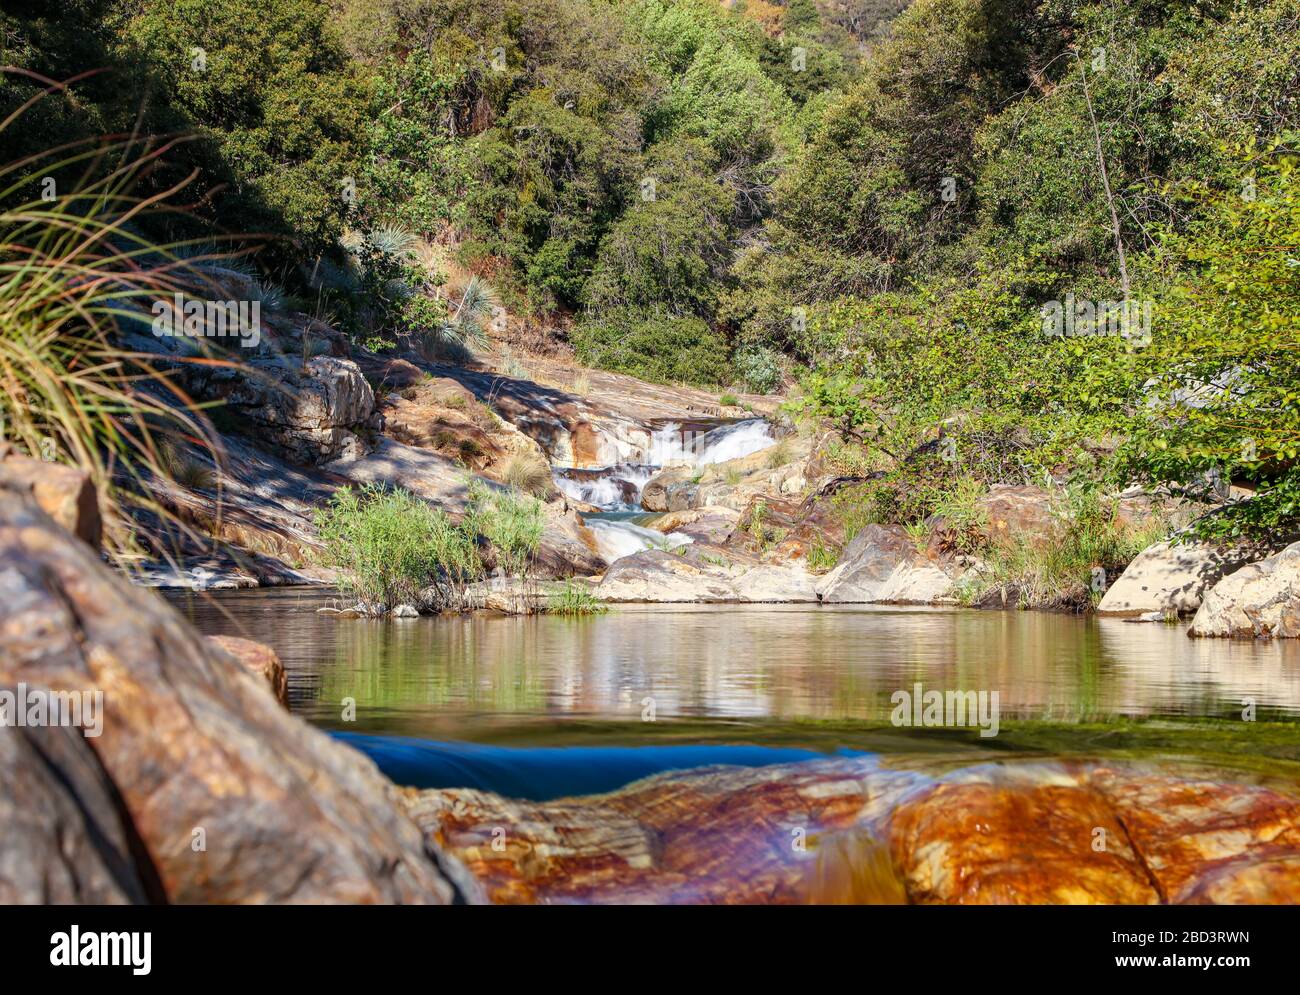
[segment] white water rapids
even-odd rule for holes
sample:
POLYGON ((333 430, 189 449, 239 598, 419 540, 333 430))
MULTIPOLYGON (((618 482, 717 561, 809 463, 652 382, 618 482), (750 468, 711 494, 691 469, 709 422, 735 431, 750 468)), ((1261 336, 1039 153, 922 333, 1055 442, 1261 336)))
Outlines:
MULTIPOLYGON (((641 510, 641 492, 646 483, 663 468, 669 466, 702 467, 737 459, 773 445, 775 441, 767 420, 755 418, 721 425, 706 432, 684 432, 679 422, 666 424, 654 433, 644 461, 620 464, 595 470, 555 470, 554 479, 561 491, 575 500, 601 508, 605 512, 629 513, 641 510)), ((620 518, 586 515, 586 524, 591 528, 601 555, 609 562, 651 548, 672 549, 690 542, 690 537, 677 533, 665 534, 620 518)))

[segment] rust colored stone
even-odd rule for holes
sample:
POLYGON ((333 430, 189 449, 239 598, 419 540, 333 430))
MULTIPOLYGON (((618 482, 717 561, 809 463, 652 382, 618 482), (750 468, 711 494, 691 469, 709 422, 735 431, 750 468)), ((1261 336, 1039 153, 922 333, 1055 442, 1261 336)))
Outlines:
POLYGON ((277 653, 269 646, 246 638, 224 635, 210 635, 205 638, 221 650, 234 657, 243 668, 265 683, 270 689, 278 702, 287 709, 289 705, 287 689, 287 675, 277 653))
POLYGON ((784 904, 803 903, 1061 904, 1249 901, 1284 902, 1300 900, 1300 842, 1295 832, 1300 796, 1271 787, 1161 768, 1054 762, 988 763, 937 772, 885 767, 873 758, 819 760, 753 769, 721 767, 665 773, 606 795, 537 803, 513 801, 473 790, 404 792, 408 810, 431 840, 462 859, 495 903, 625 903, 784 904))

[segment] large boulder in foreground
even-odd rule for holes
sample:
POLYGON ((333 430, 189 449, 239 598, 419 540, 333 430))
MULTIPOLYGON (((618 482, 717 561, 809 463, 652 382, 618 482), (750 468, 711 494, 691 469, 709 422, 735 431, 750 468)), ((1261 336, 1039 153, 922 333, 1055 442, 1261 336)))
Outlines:
POLYGON ((664 773, 609 794, 537 803, 514 801, 476 790, 406 791, 407 807, 431 840, 460 857, 497 903, 796 903, 1037 904, 1300 903, 1300 797, 1271 788, 1220 781, 1193 770, 1063 762, 992 763, 936 770, 886 768, 863 756, 752 768, 718 767, 664 773))
POLYGON ((862 529, 846 546, 837 565, 817 583, 816 591, 824 603, 931 603, 950 596, 959 571, 947 561, 933 558, 918 549, 901 526, 872 524, 862 529))
POLYGON ((1188 633, 1192 636, 1255 638, 1281 637, 1300 638, 1300 541, 1274 555, 1242 567, 1221 580, 1209 591, 1194 618, 1188 633))
POLYGON ((0 897, 16 901, 141 900, 178 903, 346 902, 365 903, 447 903, 457 894, 415 827, 394 804, 394 789, 368 760, 286 713, 266 687, 225 653, 212 647, 153 593, 134 587, 100 562, 94 552, 58 526, 0 468, 0 688, 77 693, 83 709, 81 728, 0 728, 1 779, 0 838, 4 840, 0 897))
POLYGON ((1222 578, 1250 560, 1253 554, 1244 550, 1221 549, 1211 544, 1189 541, 1181 543, 1159 542, 1142 551, 1107 589, 1097 608, 1100 614, 1133 615, 1153 612, 1190 614, 1199 608, 1207 591, 1222 578))

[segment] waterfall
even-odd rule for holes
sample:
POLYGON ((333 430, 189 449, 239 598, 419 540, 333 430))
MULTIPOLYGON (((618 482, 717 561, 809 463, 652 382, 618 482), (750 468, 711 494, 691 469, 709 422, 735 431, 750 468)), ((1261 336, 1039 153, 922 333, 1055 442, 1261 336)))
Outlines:
POLYGON ((683 434, 680 423, 668 423, 652 436, 649 462, 659 467, 677 465, 700 467, 736 459, 773 445, 775 441, 769 424, 765 419, 756 418, 722 425, 705 432, 683 434))
POLYGON ((684 431, 681 422, 666 423, 652 434, 646 459, 641 463, 624 463, 597 469, 560 468, 552 471, 557 487, 571 499, 601 508, 602 514, 584 514, 584 521, 591 529, 600 553, 609 562, 651 548, 673 549, 690 542, 690 538, 679 533, 665 534, 627 520, 627 513, 641 511, 641 492, 646 483, 665 466, 702 467, 737 459, 768 447, 776 443, 766 419, 754 418, 719 425, 706 431, 684 431))
POLYGON ((657 548, 671 550, 691 542, 690 537, 677 533, 664 533, 626 521, 604 519, 588 516, 587 524, 596 540, 597 548, 603 558, 610 562, 644 550, 657 548))

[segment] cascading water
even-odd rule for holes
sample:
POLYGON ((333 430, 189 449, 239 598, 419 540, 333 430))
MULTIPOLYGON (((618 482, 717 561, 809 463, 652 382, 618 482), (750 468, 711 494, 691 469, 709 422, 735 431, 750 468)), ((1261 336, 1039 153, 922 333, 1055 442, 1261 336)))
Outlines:
POLYGON ((600 508, 602 512, 584 514, 584 521, 591 528, 601 555, 609 562, 649 548, 672 549, 691 542, 690 537, 677 533, 665 534, 644 526, 646 517, 641 504, 641 490, 658 471, 669 466, 701 467, 737 459, 773 445, 775 441, 767 420, 757 418, 722 424, 704 431, 685 431, 680 423, 667 423, 653 433, 644 462, 620 464, 598 469, 556 469, 553 477, 560 490, 574 500, 600 508))

